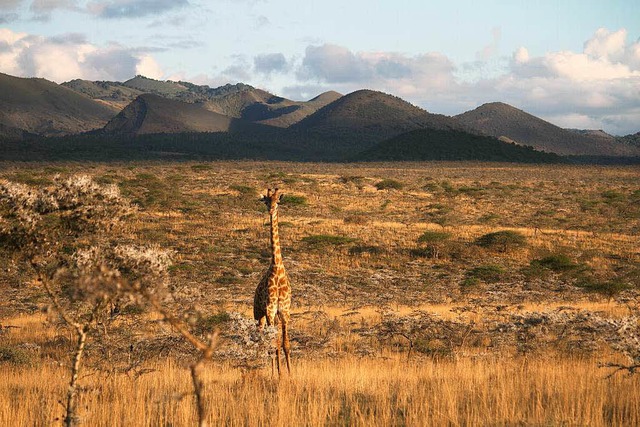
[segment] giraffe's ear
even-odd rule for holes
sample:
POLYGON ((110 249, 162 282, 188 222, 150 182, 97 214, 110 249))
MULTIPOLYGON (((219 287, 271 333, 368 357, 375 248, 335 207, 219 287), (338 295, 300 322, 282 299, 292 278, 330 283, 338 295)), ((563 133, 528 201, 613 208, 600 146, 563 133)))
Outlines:
POLYGON ((282 200, 284 195, 283 193, 279 193, 278 203, 280 203, 282 200))

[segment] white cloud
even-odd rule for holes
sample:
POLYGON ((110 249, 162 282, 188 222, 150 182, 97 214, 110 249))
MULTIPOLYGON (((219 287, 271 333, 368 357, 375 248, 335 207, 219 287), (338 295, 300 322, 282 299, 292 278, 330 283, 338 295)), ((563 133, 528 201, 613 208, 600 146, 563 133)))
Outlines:
POLYGON ((163 74, 161 68, 148 53, 137 49, 127 48, 117 44, 98 46, 89 43, 82 35, 70 34, 49 38, 14 32, 8 29, 0 29, 0 46, 5 46, 0 51, 0 71, 12 75, 26 77, 42 77, 59 83, 76 78, 94 80, 126 80, 137 74, 142 74, 159 79, 163 74))
POLYGON ((136 73, 138 75, 142 75, 150 78, 157 79, 161 79, 164 74, 159 64, 155 60, 154 58, 149 55, 142 55, 137 57, 138 61, 135 67, 136 73))
POLYGON ((621 29, 612 33, 605 28, 601 28, 596 31, 593 37, 584 43, 584 53, 593 58, 610 59, 608 60, 618 61, 622 59, 625 51, 627 33, 626 29, 621 29))
POLYGON ((514 52, 513 56, 513 60, 514 60, 516 64, 524 64, 528 62, 530 58, 528 50, 524 47, 520 47, 514 52))
POLYGON ((189 0, 0 0, 0 11, 7 11, 13 13, 0 13, 0 23, 25 18, 27 10, 31 14, 30 19, 45 21, 50 19, 52 14, 58 11, 71 11, 88 14, 107 19, 120 18, 135 18, 153 15, 159 15, 171 10, 182 8, 190 5, 189 0))
POLYGON ((369 78, 370 70, 365 61, 345 47, 331 44, 327 44, 320 46, 307 46, 301 67, 298 73, 298 77, 303 80, 315 80, 331 83, 360 82, 369 78))
MULTIPOLYGON (((163 13, 169 10, 183 7, 189 5, 188 0, 104 0, 102 1, 94 1, 89 3, 86 10, 102 18, 133 18, 163 13)), ((54 0, 44 0, 47 1, 56 1, 54 0)))
POLYGON ((255 71, 261 74, 269 75, 272 73, 283 73, 289 70, 289 64, 283 53, 270 53, 268 54, 264 54, 258 55, 254 57, 254 67, 255 71))
POLYGON ((345 92, 363 87, 375 88, 392 92, 402 96, 411 96, 431 90, 444 90, 456 85, 453 76, 454 67, 451 61, 445 56, 439 53, 428 53, 414 56, 410 56, 394 52, 353 52, 342 46, 326 44, 319 46, 311 46, 307 47, 302 63, 297 72, 298 79, 302 81, 314 81, 320 83, 337 84, 340 90, 345 92))

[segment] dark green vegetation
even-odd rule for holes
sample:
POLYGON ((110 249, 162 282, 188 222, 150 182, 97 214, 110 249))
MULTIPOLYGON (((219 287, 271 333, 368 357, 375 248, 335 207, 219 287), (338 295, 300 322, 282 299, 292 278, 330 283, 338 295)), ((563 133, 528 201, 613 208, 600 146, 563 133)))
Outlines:
MULTIPOLYGON (((0 141, 0 160, 29 161, 64 160, 86 160, 103 161, 160 159, 179 160, 199 159, 208 160, 231 160, 235 159, 342 162, 348 160, 356 161, 387 160, 436 160, 449 159, 502 161, 532 163, 560 163, 564 160, 557 155, 537 152, 527 147, 521 147, 495 140, 487 143, 488 138, 461 133, 444 136, 451 144, 443 149, 444 140, 436 140, 432 151, 431 140, 421 140, 415 146, 411 143, 398 149, 388 148, 383 144, 363 152, 358 151, 367 143, 336 139, 324 140, 293 131, 263 126, 258 133, 253 129, 242 129, 232 133, 223 132, 129 135, 82 135, 53 138, 34 138, 21 141, 0 141), (477 137, 485 144, 473 145, 477 137)), ((388 147, 396 146, 397 141, 390 141, 388 147)))
POLYGON ((526 236, 516 231, 506 230, 499 231, 486 234, 479 237, 476 241, 478 245, 485 248, 494 249, 502 252, 506 252, 509 250, 525 246, 526 244, 526 236))
POLYGON ((431 129, 421 129, 409 132, 377 144, 371 148, 366 150, 355 159, 360 160, 392 160, 396 161, 425 160, 469 160, 492 161, 505 161, 529 163, 556 163, 563 162, 562 158, 555 154, 536 151, 531 147, 503 142, 490 137, 475 135, 460 131, 447 131, 431 129))

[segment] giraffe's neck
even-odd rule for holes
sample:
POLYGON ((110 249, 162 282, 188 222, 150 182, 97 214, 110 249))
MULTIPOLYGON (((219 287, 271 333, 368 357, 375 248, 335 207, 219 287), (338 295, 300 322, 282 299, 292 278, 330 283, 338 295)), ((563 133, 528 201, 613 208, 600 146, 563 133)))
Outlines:
POLYGON ((278 219, 277 207, 270 216, 271 228, 271 246, 272 260, 272 264, 277 265, 282 265, 282 257, 279 238, 278 219))

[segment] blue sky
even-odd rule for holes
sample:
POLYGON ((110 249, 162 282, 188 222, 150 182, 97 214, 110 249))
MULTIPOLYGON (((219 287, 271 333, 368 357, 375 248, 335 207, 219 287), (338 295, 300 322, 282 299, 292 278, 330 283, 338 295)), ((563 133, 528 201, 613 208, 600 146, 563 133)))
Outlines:
POLYGON ((623 134, 640 131, 640 8, 636 1, 454 1, 439 2, 412 0, 379 1, 347 0, 307 1, 263 0, 0 0, 0 72, 26 77, 35 76, 61 82, 75 78, 122 81, 139 74, 160 79, 185 80, 214 86, 241 81, 293 99, 308 99, 328 89, 346 93, 363 87, 392 93, 435 113, 456 114, 490 101, 503 101, 565 127, 600 128, 612 133, 623 134))

